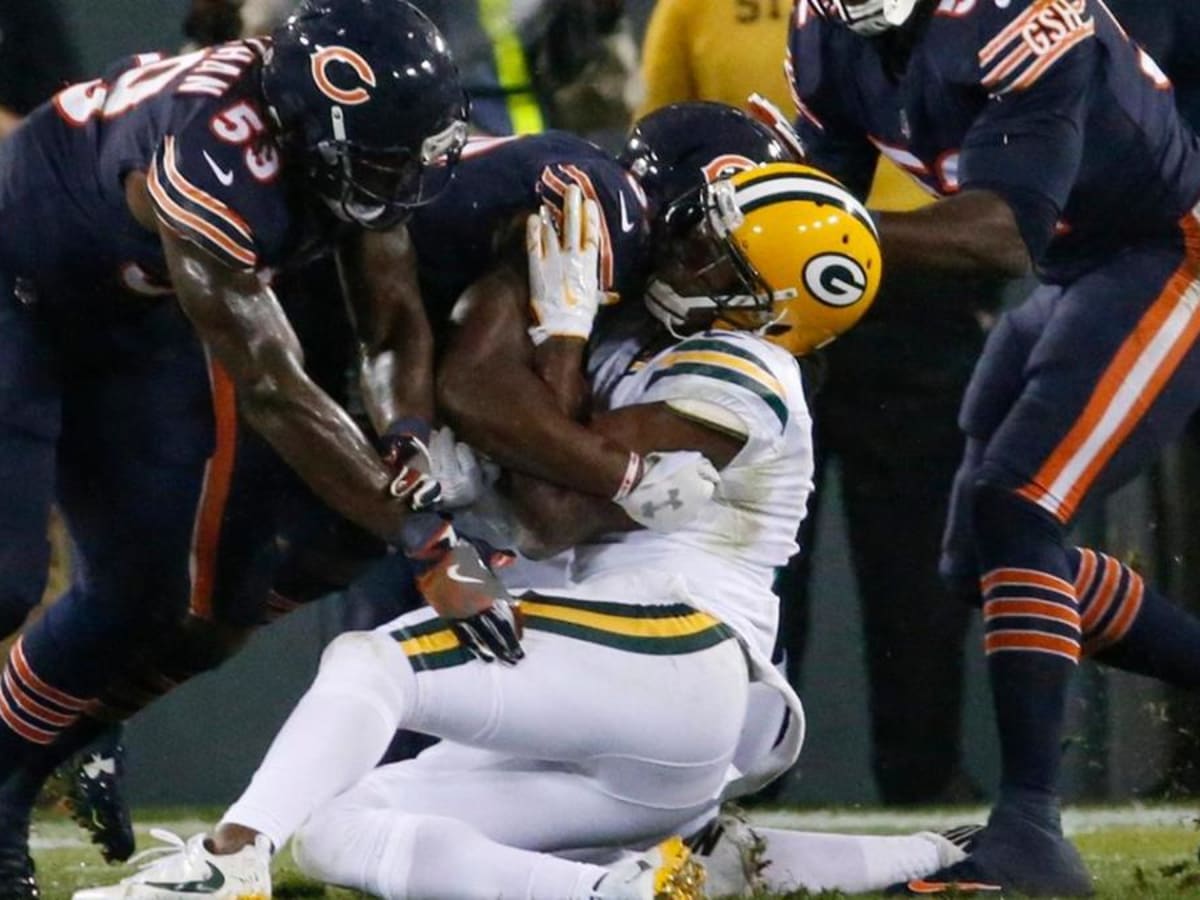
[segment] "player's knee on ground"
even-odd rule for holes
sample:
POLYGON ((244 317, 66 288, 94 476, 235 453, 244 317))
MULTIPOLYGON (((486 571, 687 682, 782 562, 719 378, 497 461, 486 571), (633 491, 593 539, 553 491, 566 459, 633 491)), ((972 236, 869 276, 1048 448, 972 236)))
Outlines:
POLYGON ((329 643, 322 655, 317 677, 309 691, 344 695, 372 706, 380 715, 401 725, 409 714, 415 691, 415 675, 408 659, 395 641, 384 632, 345 632, 329 643))

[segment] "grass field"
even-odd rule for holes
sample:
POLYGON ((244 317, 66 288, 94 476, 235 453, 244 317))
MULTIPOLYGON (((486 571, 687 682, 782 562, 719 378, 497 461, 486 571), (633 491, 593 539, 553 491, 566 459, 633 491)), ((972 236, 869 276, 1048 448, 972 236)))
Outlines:
MULTIPOLYGON (((1096 878, 1097 896, 1103 900, 1116 900, 1200 897, 1200 866, 1196 852, 1200 845, 1199 808, 1179 806, 1088 807, 1069 810, 1064 820, 1067 831, 1076 839, 1096 878)), ((70 821, 53 815, 43 815, 34 826, 34 853, 45 900, 65 900, 78 887, 113 882, 133 870, 128 867, 107 867, 70 821)), ((755 813, 751 818, 764 824, 813 830, 864 831, 891 833, 930 828, 937 829, 982 819, 984 810, 950 810, 910 811, 902 814, 856 810, 835 812, 778 810, 755 813)), ((219 814, 217 810, 146 810, 137 816, 140 848, 155 844, 147 832, 151 826, 165 828, 186 837, 205 828, 219 814)), ((325 888, 298 876, 286 851, 277 858, 275 869, 276 897, 352 898, 353 892, 325 888)), ((793 893, 783 900, 811 895, 793 893)), ((822 899, 842 896, 822 893, 822 899)))

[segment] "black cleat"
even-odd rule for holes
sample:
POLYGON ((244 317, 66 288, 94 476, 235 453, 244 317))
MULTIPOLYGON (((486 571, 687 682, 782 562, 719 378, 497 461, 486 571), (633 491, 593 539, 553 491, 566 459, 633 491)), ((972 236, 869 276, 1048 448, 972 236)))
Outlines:
POLYGON ((970 856, 923 878, 892 886, 886 893, 917 896, 933 894, 981 895, 1019 894, 1034 897, 1079 897, 1092 895, 1093 888, 1090 876, 1076 848, 1062 835, 1057 809, 1001 803, 993 812, 985 829, 960 838, 970 843, 970 856))
POLYGON ((29 830, 28 815, 8 816, 0 811, 0 900, 39 900, 41 894, 37 883, 34 864, 29 851, 28 834, 29 830))
POLYGON ((90 836, 91 841, 98 845, 104 859, 110 863, 123 862, 131 856, 136 846, 129 809, 123 792, 124 748, 119 742, 120 730, 115 728, 100 747, 96 744, 72 758, 67 764, 67 805, 73 818, 90 836))

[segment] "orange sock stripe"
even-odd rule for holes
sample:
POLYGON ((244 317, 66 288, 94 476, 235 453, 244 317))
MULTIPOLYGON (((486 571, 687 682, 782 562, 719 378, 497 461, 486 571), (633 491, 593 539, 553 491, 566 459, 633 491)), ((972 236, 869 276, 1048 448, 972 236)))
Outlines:
POLYGON ((1102 650, 1119 642, 1125 637, 1140 611, 1144 598, 1144 581, 1135 573, 1131 573, 1132 577, 1129 588, 1116 615, 1102 633, 1087 640, 1085 647, 1089 654, 1102 650))
POLYGON ((1120 581, 1120 564, 1110 556, 1102 556, 1104 569, 1101 582, 1088 602, 1086 607, 1083 611, 1082 626, 1085 633, 1095 627, 1098 622, 1102 621, 1112 605, 1115 598, 1120 581))
POLYGON ((999 652, 1040 652, 1060 656, 1077 663, 1080 657, 1081 649, 1078 641, 1034 631, 998 631, 985 635, 985 654, 990 655, 999 652))
POLYGON ((13 664, 17 675, 28 689, 41 695, 45 699, 68 710, 77 711, 84 709, 88 701, 65 692, 51 686, 37 676, 30 666, 24 653, 22 636, 14 645, 10 657, 10 663, 13 664))
POLYGON ((1081 602, 1094 577, 1097 566, 1097 554, 1092 550, 1085 548, 1079 548, 1080 560, 1075 580, 1075 587, 1077 596, 1081 602))
POLYGON ((984 605, 984 618, 986 623, 995 619, 1008 616, 1027 616, 1055 620, 1072 626, 1077 629, 1081 628, 1078 611, 1053 602, 1031 598, 1000 598, 986 601, 984 605))
POLYGON ((11 667, 5 667, 2 678, 4 684, 16 705, 28 715, 41 721, 49 728, 60 730, 70 725, 78 718, 78 714, 66 714, 49 708, 40 703, 23 688, 18 679, 14 677, 11 667))
POLYGON ((57 733, 42 730, 26 723, 20 717, 11 707, 6 696, 0 691, 0 717, 9 728, 21 737, 30 742, 41 745, 49 744, 57 737, 57 733))
POLYGON ((981 579, 981 587, 984 594, 995 588, 1003 585, 1039 587, 1057 591, 1074 598, 1074 590, 1072 584, 1054 575, 1037 570, 1021 568, 999 568, 987 572, 981 579))

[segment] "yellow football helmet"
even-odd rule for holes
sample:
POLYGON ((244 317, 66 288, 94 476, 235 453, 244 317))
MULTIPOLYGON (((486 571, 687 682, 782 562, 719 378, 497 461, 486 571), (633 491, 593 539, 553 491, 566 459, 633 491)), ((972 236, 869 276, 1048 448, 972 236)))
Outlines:
POLYGON ((798 356, 827 344, 856 323, 872 304, 882 278, 882 262, 876 226, 863 206, 834 178, 810 167, 791 163, 772 163, 740 171, 707 184, 701 192, 699 218, 690 235, 691 251, 677 254, 672 265, 663 265, 648 290, 648 304, 657 317, 673 328, 686 327, 707 311, 711 326, 754 331, 798 356))

